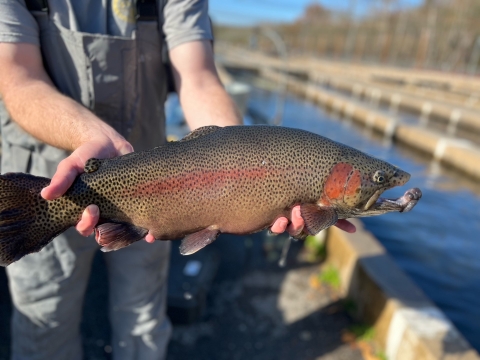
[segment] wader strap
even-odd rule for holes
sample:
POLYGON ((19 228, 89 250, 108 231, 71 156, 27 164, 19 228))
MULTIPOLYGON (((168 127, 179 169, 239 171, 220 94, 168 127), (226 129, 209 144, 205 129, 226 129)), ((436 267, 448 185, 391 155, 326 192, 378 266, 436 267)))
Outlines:
POLYGON ((48 5, 47 0, 25 0, 27 8, 30 11, 37 11, 48 12, 48 5))
MULTIPOLYGON (((136 7, 137 13, 136 17, 137 21, 154 21, 158 19, 158 14, 156 0, 136 0, 136 7)), ((25 0, 28 11, 37 11, 48 12, 48 4, 47 0, 25 0)))
POLYGON ((136 17, 137 21, 153 21, 157 20, 158 16, 156 0, 137 0, 136 3, 137 14, 136 17))

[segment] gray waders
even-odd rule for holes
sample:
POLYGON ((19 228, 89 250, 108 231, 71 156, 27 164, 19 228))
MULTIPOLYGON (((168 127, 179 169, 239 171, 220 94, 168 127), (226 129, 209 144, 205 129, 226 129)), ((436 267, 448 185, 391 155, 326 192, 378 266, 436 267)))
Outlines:
MULTIPOLYGON (((162 42, 157 21, 139 21, 132 38, 74 32, 54 23, 47 12, 33 13, 39 25, 42 55, 46 69, 59 91, 86 106, 129 140, 137 151, 155 147, 165 141, 164 120, 164 103, 166 95, 166 80, 161 59, 162 42)), ((28 255, 7 268, 10 289, 15 307, 12 322, 12 359, 83 359, 79 329, 84 295, 94 254, 98 247, 94 239, 82 237, 71 228, 38 253, 28 255)), ((163 359, 171 330, 169 322, 165 315, 167 275, 170 246, 169 242, 158 242, 151 244, 141 241, 119 251, 105 254, 109 277, 110 303, 110 315, 112 327, 112 343, 114 359, 163 359)), ((4 107, 0 103, 0 116, 2 128, 2 172, 28 172, 35 175, 52 177, 58 164, 68 153, 37 141, 18 127, 9 117, 4 107)))

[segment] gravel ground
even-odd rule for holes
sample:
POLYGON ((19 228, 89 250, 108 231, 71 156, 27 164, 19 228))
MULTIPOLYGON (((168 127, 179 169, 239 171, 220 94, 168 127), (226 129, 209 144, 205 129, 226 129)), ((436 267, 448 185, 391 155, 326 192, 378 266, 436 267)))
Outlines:
MULTIPOLYGON (((289 254, 286 268, 280 268, 277 264, 282 238, 273 238, 260 234, 247 238, 224 236, 210 246, 217 254, 221 254, 219 268, 208 296, 206 308, 203 315, 197 322, 187 325, 174 324, 172 339, 169 346, 167 360, 181 360, 190 359, 199 360, 242 359, 255 360, 320 359, 353 360, 362 359, 360 352, 341 341, 342 334, 352 323, 336 296, 327 289, 316 289, 311 286, 310 277, 319 272, 319 265, 301 261, 301 244, 295 243, 289 254)), ((108 293, 107 280, 104 262, 100 254, 94 260, 94 267, 85 299, 82 329, 86 359, 111 359, 111 348, 109 344, 110 331, 107 305, 108 293)), ((9 348, 9 320, 11 309, 4 269, 0 269, 0 360, 8 360, 9 348)))
POLYGON ((249 271, 237 281, 225 281, 215 284, 212 294, 214 299, 210 304, 206 319, 192 326, 175 326, 167 360, 199 359, 203 360, 224 359, 278 360, 283 359, 361 359, 361 354, 341 342, 341 334, 350 324, 350 320, 346 315, 340 302, 332 300, 326 293, 309 287, 309 277, 318 271, 318 266, 304 266, 296 268, 282 269, 275 268, 249 271))

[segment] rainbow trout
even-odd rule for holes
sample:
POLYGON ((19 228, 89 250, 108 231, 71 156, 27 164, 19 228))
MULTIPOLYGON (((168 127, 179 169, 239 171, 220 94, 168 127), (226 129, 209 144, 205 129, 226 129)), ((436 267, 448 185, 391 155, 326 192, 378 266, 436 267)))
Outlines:
POLYGON ((300 205, 305 228, 301 235, 314 234, 333 225, 340 219, 378 215, 394 211, 405 212, 413 208, 422 195, 419 189, 411 189, 398 199, 383 199, 379 196, 387 189, 405 184, 410 178, 409 174, 388 163, 326 138, 303 130, 264 126, 240 126, 224 128, 210 126, 197 129, 178 142, 172 142, 154 149, 110 159, 91 159, 86 163, 85 170, 62 197, 52 201, 45 201, 39 192, 50 183, 49 179, 21 173, 0 174, 0 265, 6 266, 26 255, 40 250, 55 237, 77 223, 85 207, 91 204, 99 205, 101 219, 95 230, 96 239, 104 251, 117 250, 144 238, 149 231, 159 240, 183 239, 180 250, 185 255, 193 253, 214 241, 220 233, 248 234, 270 227, 276 219, 282 216, 289 218, 293 206, 300 205))

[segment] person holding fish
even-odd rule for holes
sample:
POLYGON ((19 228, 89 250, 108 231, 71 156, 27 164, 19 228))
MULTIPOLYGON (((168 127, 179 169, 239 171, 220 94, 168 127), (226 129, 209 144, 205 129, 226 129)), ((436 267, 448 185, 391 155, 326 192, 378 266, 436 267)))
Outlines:
MULTIPOLYGON (((241 118, 219 80, 214 65, 212 45, 212 34, 207 1, 157 0, 110 0, 106 1, 42 0, 0 0, 0 114, 2 138, 2 172, 24 172, 53 179, 41 192, 43 199, 52 200, 63 195, 83 169, 90 158, 109 158, 155 147, 165 142, 164 107, 167 92, 165 68, 162 59, 162 49, 166 47, 171 63, 176 86, 187 122, 192 129, 207 125, 229 126, 241 124, 241 118)), ((43 249, 12 264, 7 269, 10 289, 15 307, 12 324, 12 359, 81 359, 83 355, 79 329, 83 299, 94 253, 99 249, 95 240, 82 238, 92 233, 100 215, 98 207, 93 204, 86 208, 76 227, 60 235, 43 249)), ((156 240, 149 232, 145 241, 140 241, 121 251, 107 253, 105 258, 109 276, 113 355, 117 359, 160 359, 164 357, 170 333, 170 325, 165 314, 166 284, 170 243, 156 240)), ((271 232, 280 233, 286 230, 293 235, 300 234, 304 224, 298 208, 294 207, 290 220, 283 216, 272 223, 271 232)), ((341 219, 337 225, 347 231, 354 231, 354 226, 341 219)))
MULTIPOLYGON (((107 2, 58 0, 25 3, 25 1, 0 1, 0 91, 3 101, 0 111, 3 145, 2 172, 25 172, 54 178, 41 195, 46 199, 55 199, 65 192, 90 158, 109 158, 160 145, 165 140, 163 105, 166 94, 166 80, 161 55, 163 46, 167 46, 184 112, 191 128, 212 124, 223 126, 240 124, 241 120, 232 102, 221 85, 215 71, 211 47, 212 33, 208 18, 206 1, 179 1, 139 2, 137 10, 133 1, 112 0, 107 2)), ((79 328, 82 301, 94 252, 98 247, 93 239, 87 241, 73 231, 61 235, 42 251, 28 256, 8 267, 9 282, 15 307, 12 325, 12 358, 65 359, 82 358, 79 328)), ((171 327, 165 316, 165 297, 169 247, 168 242, 157 242, 151 245, 139 242, 121 252, 107 253, 106 260, 109 271, 113 351, 116 358, 158 359, 163 358, 171 327)), ((91 234, 99 216, 97 206, 88 206, 76 228, 84 236, 91 234)), ((282 232, 288 220, 280 218, 275 226, 275 231, 282 232)))

